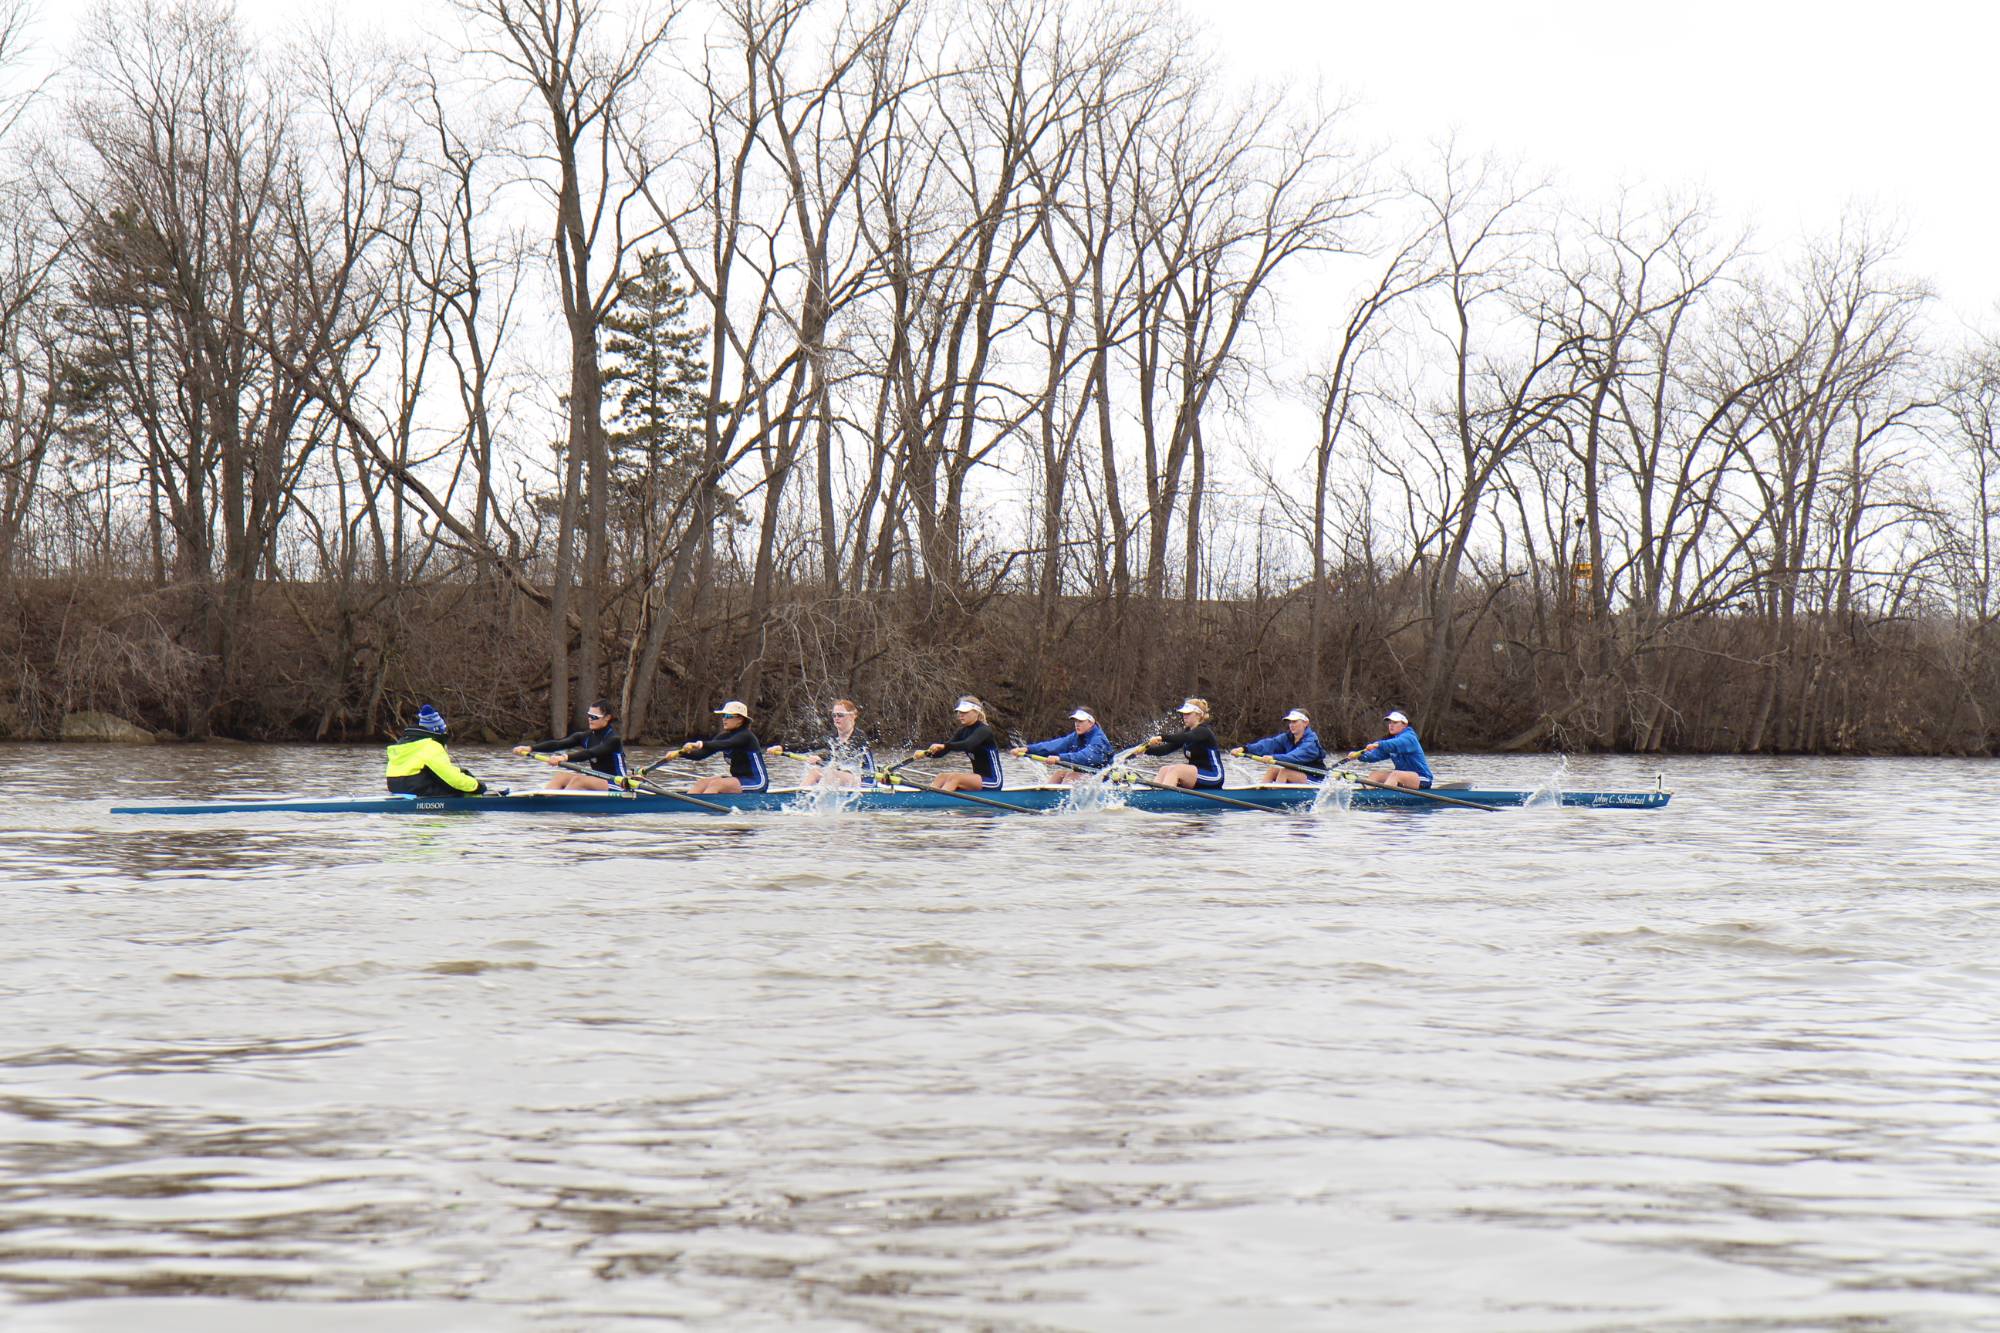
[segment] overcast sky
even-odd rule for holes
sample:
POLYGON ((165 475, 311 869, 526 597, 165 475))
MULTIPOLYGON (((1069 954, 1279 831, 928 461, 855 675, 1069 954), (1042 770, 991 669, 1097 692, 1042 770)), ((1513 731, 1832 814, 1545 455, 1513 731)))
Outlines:
POLYGON ((1610 196, 1620 184, 1704 186, 1718 206, 1757 224, 1761 248, 1781 251, 1806 231, 1830 231, 1849 202, 1869 204, 1904 228, 1908 269, 1930 279, 1962 318, 1991 324, 2000 300, 2000 239, 1995 236, 2000 6, 1920 0, 1864 4, 1843 0, 1655 0, 1442 0, 1364 5, 1273 0, 1186 0, 1188 8, 1208 21, 1240 71, 1317 78, 1362 100, 1365 129, 1380 141, 1417 144, 1455 132, 1464 146, 1517 155, 1534 171, 1552 173, 1575 204, 1610 196))
MULTIPOLYGON (((1517 156, 1531 172, 1555 177, 1566 200, 1585 208, 1624 185, 1704 187, 1719 208, 1756 225, 1759 248, 1784 252, 1802 233, 1830 230, 1848 203, 1866 203, 1903 226, 1908 270, 1933 281, 1959 318, 1987 325, 2000 321, 2000 241, 1996 241, 1995 63, 2000 61, 2000 5, 1917 0, 1895 4, 1791 0, 1424 0, 1357 5, 1331 0, 1182 0, 1188 10, 1208 24, 1226 59, 1245 77, 1316 79, 1362 103, 1357 127, 1376 144, 1411 149, 1455 132, 1464 147, 1517 156)), ((238 0, 239 13, 267 30, 334 8, 349 25, 408 30, 414 15, 441 15, 442 0, 238 0)), ((44 0, 40 36, 51 49, 66 41, 78 4, 44 0)))

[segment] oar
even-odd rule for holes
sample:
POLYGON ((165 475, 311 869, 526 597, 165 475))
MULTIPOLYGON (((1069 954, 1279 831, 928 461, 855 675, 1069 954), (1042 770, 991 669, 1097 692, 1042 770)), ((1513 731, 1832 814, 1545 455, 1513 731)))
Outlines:
POLYGON ((667 752, 651 763, 640 768, 634 776, 644 779, 654 771, 667 764, 685 758, 682 748, 677 748, 667 752))
MULTIPOLYGON (((1262 757, 1272 765, 1290 769, 1312 776, 1324 778, 1335 777, 1361 785, 1387 791, 1405 792, 1441 803, 1491 811, 1501 808, 1491 804, 1450 797, 1422 788, 1405 788, 1377 782, 1356 773, 1344 773, 1292 763, 1272 757, 1262 757)), ((1335 765, 1336 770, 1352 760, 1345 758, 1335 765)))
POLYGON ((929 787, 918 787, 899 778, 890 770, 885 778, 883 769, 877 771, 877 781, 891 787, 902 785, 913 791, 925 791, 1014 813, 1039 813, 1032 809, 965 792, 929 787))
POLYGON ((898 770, 907 764, 931 757, 927 751, 919 751, 890 765, 876 767, 876 779, 877 784, 893 785, 894 777, 898 770))
MULTIPOLYGON (((1140 785, 1167 792, 1181 792, 1221 804, 1264 813, 1283 814, 1283 810, 1221 795, 1213 791, 1179 787, 1150 780, 1126 768, 1106 774, 1110 779, 1140 785)), ((1103 771, 1072 763, 1057 757, 1052 761, 1079 772, 1095 774, 1103 771)))
POLYGON ((634 788, 694 806, 711 813, 722 814, 732 813, 730 808, 689 794, 668 789, 645 779, 643 769, 639 774, 629 775, 621 782, 593 769, 564 760, 559 760, 553 766, 608 782, 612 793, 630 797, 634 788))
MULTIPOLYGON (((1263 756, 1243 756, 1246 758, 1266 762, 1274 766, 1288 769, 1314 777, 1323 778, 1336 775, 1333 771, 1352 761, 1343 759, 1331 769, 1317 767, 1289 762, 1275 757, 1263 756)), ((1339 776, 1353 776, 1343 774, 1339 776)))
POLYGON ((1426 789, 1401 787, 1375 781, 1356 773, 1339 775, 1357 785, 1395 793, 1405 793, 1439 803, 1486 811, 1495 811, 1501 807, 1487 803, 1446 796, 1426 789))

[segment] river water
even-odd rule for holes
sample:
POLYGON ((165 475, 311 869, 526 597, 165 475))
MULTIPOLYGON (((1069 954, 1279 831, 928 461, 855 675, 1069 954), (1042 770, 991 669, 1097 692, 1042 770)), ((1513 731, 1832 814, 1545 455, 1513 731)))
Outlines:
MULTIPOLYGON (((1575 759, 1568 786, 1650 786, 1658 769, 1677 794, 1668 810, 1069 816, 109 817, 113 800, 374 790, 378 751, 215 746, 145 749, 0 747, 0 1328, 46 1330, 587 1330, 605 1328, 1111 1330, 2000 1329, 2000 880, 1992 831, 2000 768, 1986 762, 1575 759)), ((1511 756, 1439 764, 1488 785, 1536 785, 1555 761, 1511 756)), ((475 749, 461 757, 490 775, 524 766, 475 749)))

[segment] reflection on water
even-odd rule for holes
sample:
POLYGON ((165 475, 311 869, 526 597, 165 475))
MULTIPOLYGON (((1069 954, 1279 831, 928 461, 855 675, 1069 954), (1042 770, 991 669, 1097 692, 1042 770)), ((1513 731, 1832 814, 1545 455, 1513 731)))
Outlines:
MULTIPOLYGON (((1677 803, 1662 813, 1560 810, 1165 817, 1109 807, 1034 819, 817 811, 722 819, 253 817, 198 825, 103 815, 112 799, 370 790, 376 751, 188 747, 129 754, 14 747, 1 823, 0 1325, 30 1330, 595 1328, 633 1322, 720 1328, 1261 1329, 1968 1328, 1999 1323, 2000 1066, 1991 1058, 2000 976, 1988 939, 2000 892, 1983 829, 1998 783, 1984 764, 1702 760, 1668 765, 1677 803)), ((1464 758, 1451 771, 1517 787, 1650 786, 1651 765, 1464 758)), ((471 753, 476 770, 506 773, 504 755, 471 753)))

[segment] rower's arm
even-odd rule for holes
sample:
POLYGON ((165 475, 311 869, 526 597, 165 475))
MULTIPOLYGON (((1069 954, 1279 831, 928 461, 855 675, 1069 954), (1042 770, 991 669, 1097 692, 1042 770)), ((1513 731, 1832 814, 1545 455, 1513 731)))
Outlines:
POLYGON ((1325 758, 1323 749, 1315 733, 1309 730, 1296 746, 1271 754, 1271 758, 1285 763, 1305 765, 1319 765, 1325 758))
POLYGON ((573 741, 579 739, 583 742, 567 753, 568 762, 587 763, 602 758, 607 759, 622 751, 622 739, 608 729, 593 736, 586 733, 580 737, 571 737, 573 741))
POLYGON ((957 739, 947 741, 942 743, 945 750, 951 752, 971 753, 987 746, 998 744, 990 727, 983 723, 976 727, 961 740, 957 739))

